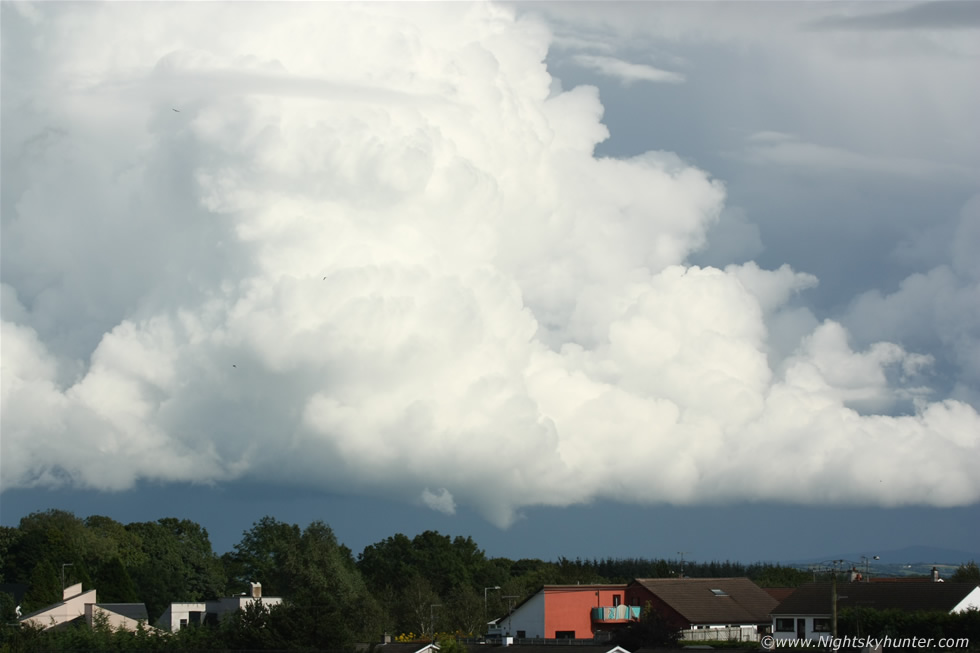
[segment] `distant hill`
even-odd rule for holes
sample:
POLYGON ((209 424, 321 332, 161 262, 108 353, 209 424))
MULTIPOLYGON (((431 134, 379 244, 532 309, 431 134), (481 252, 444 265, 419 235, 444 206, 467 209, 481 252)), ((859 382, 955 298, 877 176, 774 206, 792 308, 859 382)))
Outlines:
POLYGON ((842 554, 816 558, 783 562, 784 564, 802 569, 810 569, 816 566, 827 566, 831 561, 842 560, 855 566, 863 573, 867 571, 869 576, 878 577, 929 576, 934 566, 939 572, 941 578, 948 579, 960 565, 973 561, 980 563, 980 553, 975 553, 935 547, 917 546, 910 546, 899 549, 877 552, 842 554), (873 558, 874 554, 878 556, 878 560, 866 560, 861 557, 873 558))
POLYGON ((920 546, 908 546, 900 549, 841 554, 824 556, 806 559, 787 561, 782 563, 795 566, 820 563, 835 560, 843 560, 859 564, 864 562, 862 556, 868 557, 879 556, 879 560, 868 563, 873 567, 877 565, 927 565, 958 566, 972 560, 980 563, 980 553, 934 547, 920 546))

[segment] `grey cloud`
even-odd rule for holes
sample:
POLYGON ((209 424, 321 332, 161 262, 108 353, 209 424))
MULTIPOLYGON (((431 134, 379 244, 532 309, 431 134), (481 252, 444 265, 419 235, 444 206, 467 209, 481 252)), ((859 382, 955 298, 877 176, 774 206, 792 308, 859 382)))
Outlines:
MULTIPOLYGON (((868 30, 947 30, 980 29, 980 4, 967 0, 938 1, 927 2, 908 7, 899 4, 900 8, 889 11, 877 11, 855 15, 829 16, 812 22, 806 25, 806 29, 819 31, 834 30, 847 30, 851 31, 868 30)), ((874 5, 857 5, 863 10, 870 6, 878 7, 878 3, 874 5)))

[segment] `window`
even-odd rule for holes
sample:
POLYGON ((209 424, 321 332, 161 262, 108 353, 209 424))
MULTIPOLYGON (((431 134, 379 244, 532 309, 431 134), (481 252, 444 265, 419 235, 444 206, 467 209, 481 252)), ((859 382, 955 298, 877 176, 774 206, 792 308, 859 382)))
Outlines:
POLYGON ((794 632, 795 630, 794 619, 790 618, 776 618, 775 630, 778 632, 794 632))
POLYGON ((615 594, 617 595, 613 595, 613 605, 614 607, 618 607, 621 603, 621 595, 615 594))
POLYGON ((711 592, 716 596, 728 596, 728 595, 724 590, 720 589, 711 589, 711 592))
POLYGON ((186 619, 180 619, 179 622, 179 628, 181 629, 185 628, 188 624, 188 620, 186 619))
POLYGON ((518 630, 516 633, 516 637, 519 639, 523 639, 526 638, 526 631, 524 630, 518 630))
POLYGON ((556 639, 575 639, 575 631, 556 631, 556 636, 555 634, 556 639))
POLYGON ((828 618, 813 618, 813 632, 831 632, 831 620, 828 618))

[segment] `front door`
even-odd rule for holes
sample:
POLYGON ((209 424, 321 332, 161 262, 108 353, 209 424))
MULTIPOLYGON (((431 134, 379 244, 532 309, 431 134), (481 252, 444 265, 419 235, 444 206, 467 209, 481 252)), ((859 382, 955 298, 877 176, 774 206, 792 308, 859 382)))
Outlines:
POLYGON ((796 623, 796 629, 797 639, 806 639, 806 618, 797 618, 796 623))

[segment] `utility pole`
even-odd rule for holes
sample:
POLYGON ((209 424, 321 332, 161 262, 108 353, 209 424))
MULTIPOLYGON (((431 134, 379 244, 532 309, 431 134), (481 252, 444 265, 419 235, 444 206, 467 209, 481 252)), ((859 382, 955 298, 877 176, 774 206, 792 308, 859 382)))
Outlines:
POLYGON ((69 566, 73 566, 73 563, 63 563, 61 566, 61 574, 62 590, 64 590, 66 586, 65 583, 65 567, 69 566))
POLYGON ((686 551, 679 551, 677 552, 681 559, 680 562, 681 562, 680 575, 679 577, 682 578, 684 577, 684 561, 685 563, 684 557, 685 555, 691 553, 686 551))
POLYGON ((834 641, 837 641, 838 631, 837 608, 837 570, 835 565, 832 575, 831 600, 832 606, 832 636, 834 641))
POLYGON ((519 598, 518 596, 514 595, 509 595, 501 597, 508 600, 508 622, 507 635, 511 637, 510 633, 512 624, 512 619, 513 603, 514 599, 519 598))

